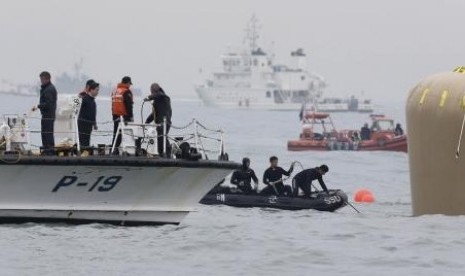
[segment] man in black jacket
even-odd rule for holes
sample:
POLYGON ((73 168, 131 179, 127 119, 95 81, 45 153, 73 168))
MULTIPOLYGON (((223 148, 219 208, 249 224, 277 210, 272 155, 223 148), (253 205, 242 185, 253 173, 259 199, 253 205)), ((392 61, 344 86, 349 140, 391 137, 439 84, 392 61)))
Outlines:
POLYGON ((168 135, 170 128, 171 124, 172 110, 171 106, 170 97, 166 95, 164 91, 157 83, 153 83, 150 89, 152 94, 143 100, 146 101, 153 101, 153 111, 147 118, 145 122, 147 124, 152 123, 150 122, 155 121, 157 133, 157 140, 158 152, 161 157, 164 153, 163 144, 165 140, 166 146, 166 157, 169 157, 171 153, 171 148, 169 142, 168 137, 163 138, 164 133, 163 128, 164 119, 166 119, 166 135, 168 135))
POLYGON ((252 188, 251 184, 252 180, 254 181, 255 185, 258 185, 258 179, 253 169, 250 168, 250 159, 246 157, 242 159, 242 165, 241 169, 234 171, 232 176, 230 182, 235 185, 245 194, 251 194, 255 192, 252 188))
POLYGON ((78 121, 78 128, 80 147, 89 147, 91 134, 93 129, 97 129, 96 118, 96 107, 95 98, 98 94, 99 90, 99 83, 94 82, 89 85, 88 92, 83 95, 81 107, 79 112, 78 121))
POLYGON ((263 179, 263 183, 267 185, 260 193, 262 195, 292 196, 292 190, 290 186, 284 185, 283 180, 283 176, 290 176, 293 170, 293 164, 287 172, 281 167, 278 166, 278 159, 275 155, 270 158, 270 167, 264 172, 263 179))
POLYGON ((57 92, 55 86, 51 82, 51 76, 49 72, 44 71, 40 75, 41 86, 40 93, 40 100, 39 105, 33 108, 33 112, 34 111, 39 108, 42 116, 41 123, 41 134, 43 149, 43 153, 46 155, 54 155, 54 127, 55 115, 57 103, 57 92))
POLYGON ((293 177, 293 195, 298 197, 299 187, 304 192, 305 196, 310 197, 311 193, 312 180, 318 180, 321 187, 328 194, 328 190, 324 182, 322 177, 329 171, 328 165, 322 165, 315 168, 303 170, 293 177))

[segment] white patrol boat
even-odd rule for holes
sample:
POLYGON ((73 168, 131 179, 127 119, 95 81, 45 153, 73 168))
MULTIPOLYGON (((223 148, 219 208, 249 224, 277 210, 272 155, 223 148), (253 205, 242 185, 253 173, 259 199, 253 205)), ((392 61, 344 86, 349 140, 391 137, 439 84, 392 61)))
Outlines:
POLYGON ((231 51, 221 56, 222 70, 215 72, 205 80, 195 86, 195 90, 200 98, 206 105, 230 108, 244 108, 286 110, 299 110, 304 102, 320 96, 325 86, 325 82, 322 77, 309 71, 307 67, 307 56, 301 48, 291 53, 292 65, 274 64, 274 55, 266 53, 263 49, 258 46, 258 19, 253 15, 248 25, 246 40, 249 44, 247 49, 240 51, 231 51))
POLYGON ((225 152, 221 131, 210 131, 193 120, 184 135, 178 133, 171 137, 173 157, 163 158, 155 155, 156 143, 155 125, 135 124, 121 124, 122 142, 120 149, 121 155, 110 155, 112 145, 100 145, 83 149, 79 147, 76 128, 77 122, 76 116, 80 101, 75 97, 70 97, 57 108, 57 118, 55 124, 55 137, 63 143, 55 147, 55 156, 44 156, 31 150, 29 139, 28 117, 24 115, 4 115, 4 122, 0 127, 1 148, 0 155, 0 223, 43 222, 87 223, 96 222, 124 225, 159 224, 178 224, 197 204, 208 191, 239 165, 229 161, 225 152), (208 133, 218 135, 212 138, 217 142, 218 160, 206 160, 207 152, 201 138, 207 137, 208 133))

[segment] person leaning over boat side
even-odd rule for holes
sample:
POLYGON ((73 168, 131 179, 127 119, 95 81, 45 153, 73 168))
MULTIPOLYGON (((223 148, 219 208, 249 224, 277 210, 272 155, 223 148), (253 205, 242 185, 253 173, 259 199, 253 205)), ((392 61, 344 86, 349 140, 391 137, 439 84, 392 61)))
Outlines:
POLYGON ((78 95, 81 99, 82 98, 87 94, 89 93, 90 89, 90 85, 96 82, 92 79, 88 79, 90 80, 87 80, 84 90, 79 93, 78 95))
POLYGON ((323 180, 323 176, 329 171, 328 165, 321 165, 321 166, 314 168, 304 170, 295 175, 292 181, 293 189, 293 196, 298 196, 299 188, 304 192, 305 196, 310 197, 311 193, 312 180, 318 180, 321 187, 328 194, 328 190, 323 180))
POLYGON ((370 140, 371 138, 371 130, 368 126, 368 123, 365 123, 363 127, 361 128, 360 132, 360 136, 362 141, 365 140, 370 140))
POLYGON ((33 112, 39 108, 42 116, 41 123, 41 136, 43 148, 43 154, 48 155, 54 155, 54 123, 56 115, 57 97, 57 91, 55 87, 51 82, 51 76, 49 72, 44 71, 40 73, 41 88, 40 91, 40 98, 39 105, 32 108, 33 112))
POLYGON ((112 92, 112 116, 114 124, 113 135, 112 143, 115 143, 115 150, 112 154, 119 154, 119 147, 121 143, 121 133, 117 133, 118 128, 120 121, 120 117, 122 116, 125 123, 133 121, 133 104, 134 104, 132 91, 130 89, 132 82, 131 78, 128 75, 122 78, 122 82, 118 84, 116 89, 112 92))
POLYGON ((252 179, 257 187, 258 187, 258 179, 253 169, 250 168, 250 159, 246 157, 242 159, 242 165, 241 169, 234 171, 231 178, 230 183, 235 185, 245 194, 251 194, 256 192, 256 188, 254 192, 254 190, 251 185, 251 183, 252 179))
MULTIPOLYGON (((144 99, 144 101, 153 101, 153 111, 146 119, 145 123, 148 124, 155 121, 157 134, 157 140, 158 154, 163 157, 164 154, 163 142, 164 137, 163 124, 165 117, 166 119, 166 134, 168 134, 171 126, 172 111, 170 97, 166 95, 165 91, 156 83, 154 83, 150 86, 151 95, 144 99)), ((171 147, 167 136, 165 138, 167 150, 166 157, 169 157, 171 154, 171 147)))
POLYGON ((270 167, 264 172, 263 179, 263 183, 267 185, 260 193, 262 195, 277 195, 292 196, 292 188, 288 185, 284 185, 284 184, 282 179, 284 175, 289 177, 293 170, 293 164, 287 172, 281 167, 278 166, 278 159, 275 155, 270 158, 270 167))
POLYGON ((78 118, 78 128, 80 147, 89 147, 91 134, 93 129, 97 130, 96 117, 97 108, 96 107, 95 98, 98 94, 99 90, 99 83, 94 82, 89 85, 89 90, 82 98, 82 102, 78 118))

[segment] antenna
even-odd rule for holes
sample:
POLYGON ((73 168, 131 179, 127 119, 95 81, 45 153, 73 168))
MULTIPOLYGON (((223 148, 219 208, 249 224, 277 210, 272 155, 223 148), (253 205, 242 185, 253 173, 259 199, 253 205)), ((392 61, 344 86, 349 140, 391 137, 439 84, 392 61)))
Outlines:
POLYGON ((250 48, 250 52, 252 52, 256 51, 258 47, 257 42, 259 37, 258 30, 260 26, 259 27, 259 22, 255 14, 253 14, 247 25, 246 31, 246 35, 244 40, 248 42, 250 48))

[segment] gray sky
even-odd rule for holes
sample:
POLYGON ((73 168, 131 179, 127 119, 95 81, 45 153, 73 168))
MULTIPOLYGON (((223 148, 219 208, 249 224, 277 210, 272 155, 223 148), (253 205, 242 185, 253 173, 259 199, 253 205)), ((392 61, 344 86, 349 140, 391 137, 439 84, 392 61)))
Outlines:
POLYGON ((274 42, 277 61, 286 61, 290 52, 301 46, 306 50, 312 70, 324 76, 329 84, 328 91, 340 94, 364 92, 377 101, 388 99, 403 100, 411 87, 424 76, 441 71, 452 70, 455 66, 465 65, 464 54, 465 50, 464 21, 465 1, 400 0, 381 1, 369 0, 301 0, 272 1, 268 0, 194 0, 147 1, 95 0, 68 1, 58 0, 3 0, 0 12, 0 65, 0 77, 19 82, 36 81, 40 70, 48 70, 53 74, 71 70, 74 63, 84 57, 84 72, 102 82, 117 82, 125 74, 131 75, 135 84, 146 90, 151 82, 157 81, 174 97, 196 97, 192 86, 199 78, 198 68, 212 69, 219 66, 219 55, 230 46, 241 46, 247 21, 254 12, 261 22, 261 45, 266 49, 274 42))

